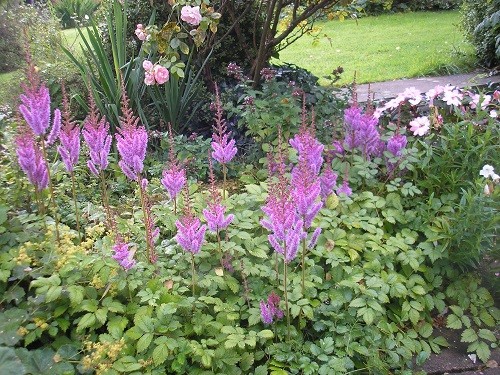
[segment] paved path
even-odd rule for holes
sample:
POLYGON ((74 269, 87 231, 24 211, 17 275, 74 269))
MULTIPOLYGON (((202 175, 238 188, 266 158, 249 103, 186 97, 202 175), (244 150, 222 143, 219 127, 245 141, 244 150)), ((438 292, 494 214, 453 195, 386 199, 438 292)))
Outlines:
POLYGON ((447 84, 459 87, 484 86, 493 83, 496 87, 500 86, 500 75, 495 75, 489 76, 486 72, 478 71, 473 73, 433 77, 427 77, 408 79, 396 80, 392 81, 358 85, 357 88, 358 96, 358 100, 362 102, 367 99, 369 85, 371 92, 375 94, 375 100, 393 98, 406 89, 410 87, 414 87, 420 90, 421 92, 425 92, 437 85, 445 86, 447 84))

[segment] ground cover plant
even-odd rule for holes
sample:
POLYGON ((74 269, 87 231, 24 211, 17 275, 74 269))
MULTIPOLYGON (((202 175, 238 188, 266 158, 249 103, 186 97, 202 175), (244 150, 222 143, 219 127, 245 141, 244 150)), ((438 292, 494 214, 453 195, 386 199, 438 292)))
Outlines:
MULTIPOLYGON (((448 343, 439 333, 442 326, 459 330, 469 352, 485 363, 498 343, 499 312, 489 291, 498 288, 498 183, 500 91, 477 92, 449 86, 435 88, 424 95, 411 87, 388 102, 361 104, 354 93, 346 105, 299 72, 294 76, 267 66, 260 72, 263 85, 257 90, 237 63, 227 67, 234 88, 216 88, 211 104, 212 138, 205 140, 195 134, 175 136, 172 125, 164 124, 166 131, 148 130, 131 107, 123 77, 119 82, 119 117, 114 129, 100 111, 91 85, 80 95, 86 103, 85 119, 75 120, 75 104, 64 85, 60 89, 63 100, 57 104, 29 54, 19 107, 0 118, 2 128, 0 210, 0 374, 272 374, 417 373, 417 366, 448 343), (238 138, 242 133, 267 155, 250 164, 238 138)), ((159 60, 137 61, 144 84, 162 90, 176 61, 170 56, 168 68, 159 60)), ((211 11, 190 2, 177 10, 182 27, 195 29, 211 11)), ((148 28, 136 25, 136 38, 147 40, 148 28)))
POLYGON ((338 21, 321 22, 316 25, 319 29, 315 36, 307 35, 280 52, 279 59, 285 62, 299 65, 321 78, 320 83, 327 84, 332 82, 322 77, 330 75, 333 70, 340 66, 344 67, 344 74, 336 84, 347 84, 351 82, 356 71, 358 83, 385 81, 394 79, 454 73, 473 70, 475 61, 473 49, 470 44, 464 42, 462 34, 458 27, 461 14, 457 11, 441 11, 439 12, 419 12, 388 14, 338 21), (436 32, 437 24, 440 32, 436 32))

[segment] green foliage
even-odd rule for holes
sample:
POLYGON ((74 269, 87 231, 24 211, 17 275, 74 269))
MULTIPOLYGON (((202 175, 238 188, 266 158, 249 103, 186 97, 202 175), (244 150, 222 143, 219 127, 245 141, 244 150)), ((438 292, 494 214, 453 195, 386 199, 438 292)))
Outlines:
MULTIPOLYGON (((126 13, 119 2, 114 2, 106 16, 106 21, 111 42, 112 60, 108 60, 106 49, 95 21, 91 20, 90 25, 86 33, 79 29, 85 61, 81 61, 68 50, 63 48, 68 57, 79 70, 82 76, 87 80, 101 114, 105 115, 113 130, 119 124, 120 108, 122 94, 121 83, 122 78, 131 105, 145 126, 149 125, 141 105, 141 98, 145 91, 141 64, 142 57, 129 58, 127 53, 126 32, 127 24, 126 13)), ((82 94, 78 99, 82 106, 87 109, 86 100, 82 94)))
POLYGON ((385 12, 389 11, 393 12, 408 11, 416 11, 439 10, 445 10, 456 9, 461 5, 462 1, 460 0, 373 0, 368 2, 366 10, 369 14, 385 12))
POLYGON ((480 62, 489 67, 494 67, 500 63, 500 2, 496 0, 481 1, 477 0, 464 0, 461 8, 462 16, 462 26, 466 37, 474 46, 480 62))
POLYGON ((99 6, 99 0, 55 0, 52 4, 56 16, 60 21, 63 28, 73 28, 86 23, 87 19, 92 16, 99 6))

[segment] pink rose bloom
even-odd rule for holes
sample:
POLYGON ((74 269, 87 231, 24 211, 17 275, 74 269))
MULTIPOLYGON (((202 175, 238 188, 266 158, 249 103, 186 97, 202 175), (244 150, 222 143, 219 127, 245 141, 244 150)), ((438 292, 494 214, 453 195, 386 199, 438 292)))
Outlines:
POLYGON ((135 34, 139 40, 143 41, 146 40, 147 36, 147 34, 145 30, 143 25, 141 24, 137 24, 135 32, 135 34))
POLYGON ((430 126, 430 122, 428 118, 429 117, 422 116, 424 117, 419 117, 410 122, 410 131, 412 131, 414 135, 422 136, 429 132, 430 126))
POLYGON ((199 6, 193 7, 185 5, 181 10, 181 19, 191 25, 196 26, 200 24, 202 17, 201 15, 199 6))
POLYGON ((153 68, 154 78, 159 85, 163 84, 169 80, 169 73, 168 69, 161 65, 156 64, 153 68))
POLYGON ((144 81, 147 86, 156 84, 154 72, 154 67, 151 61, 147 60, 144 60, 143 65, 144 70, 145 68, 145 77, 144 81))

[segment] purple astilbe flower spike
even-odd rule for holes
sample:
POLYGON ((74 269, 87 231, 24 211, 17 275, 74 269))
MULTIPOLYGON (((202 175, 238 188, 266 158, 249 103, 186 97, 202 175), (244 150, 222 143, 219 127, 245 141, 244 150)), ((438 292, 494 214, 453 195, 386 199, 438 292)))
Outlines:
POLYGON ((21 168, 27 176, 29 181, 34 185, 37 192, 39 192, 48 187, 48 174, 47 165, 42 155, 42 152, 35 141, 33 131, 26 127, 22 127, 19 133, 15 140, 16 146, 16 153, 18 157, 18 161, 21 168))
POLYGON ((279 319, 283 318, 284 314, 282 310, 280 308, 279 310, 280 297, 275 292, 271 292, 268 297, 267 302, 271 312, 273 316, 279 319))
POLYGON ((115 244, 112 249, 113 249, 114 255, 111 257, 116 260, 117 260, 121 267, 123 267, 127 271, 133 267, 136 263, 136 260, 134 258, 134 251, 129 250, 129 244, 125 243, 120 237, 115 244))
MULTIPOLYGON (((21 103, 19 110, 22 115, 34 134, 40 137, 44 137, 47 131, 50 126, 51 112, 50 108, 51 102, 49 90, 45 85, 40 82, 40 78, 37 72, 28 47, 26 47, 26 54, 27 68, 26 75, 28 83, 22 85, 24 93, 20 95, 21 103)), ((57 138, 60 130, 60 112, 57 108, 54 113, 53 125, 47 140, 47 145, 51 145, 57 138)))
POLYGON ((290 145, 298 152, 298 159, 299 163, 304 162, 314 175, 318 175, 320 171, 323 161, 322 152, 323 154, 324 146, 315 138, 314 111, 312 115, 311 124, 308 126, 305 109, 305 105, 304 103, 302 113, 302 124, 299 133, 294 136, 294 138, 289 141, 290 145))
POLYGON ((356 148, 360 149, 365 157, 367 158, 373 155, 377 156, 380 155, 383 150, 379 132, 377 127, 378 123, 378 119, 370 114, 363 114, 361 110, 356 104, 345 110, 344 114, 345 132, 344 144, 350 149, 352 150, 356 148))
POLYGON ((407 139, 406 136, 397 133, 387 140, 387 150, 392 153, 395 157, 401 157, 402 155, 402 150, 406 147, 407 143, 407 139))
POLYGON ((320 235, 322 231, 321 227, 317 227, 311 236, 310 240, 308 244, 308 248, 311 249, 315 246, 320 235))
POLYGON ((129 105, 129 101, 122 81, 122 98, 121 102, 122 110, 122 115, 120 118, 120 127, 117 128, 116 141, 117 139, 117 148, 120 155, 121 159, 118 163, 124 174, 131 180, 137 180, 143 170, 147 148, 148 136, 144 126, 138 126, 139 118, 134 115, 129 105))
POLYGON ((209 158, 209 164, 210 192, 210 196, 211 200, 208 205, 208 208, 203 210, 203 214, 207 222, 209 230, 216 233, 227 228, 234 218, 234 214, 231 214, 224 216, 226 208, 225 206, 221 204, 221 197, 216 188, 215 183, 215 177, 213 171, 213 164, 211 158, 209 158))
POLYGON ((198 254, 200 251, 205 238, 205 234, 207 227, 206 225, 202 225, 200 220, 196 217, 191 209, 188 188, 184 187, 184 193, 185 203, 183 216, 175 222, 178 232, 175 238, 177 242, 184 250, 193 254, 198 254))
POLYGON ((265 301, 261 301, 260 303, 260 307, 261 317, 264 324, 271 324, 273 321, 273 316, 269 306, 268 305, 265 301))
POLYGON ((338 175, 333 171, 331 167, 330 162, 328 162, 325 168, 320 176, 321 197, 324 202, 328 196, 332 194, 333 191, 336 186, 338 175))
POLYGON ((167 191, 169 195, 171 200, 175 200, 177 196, 182 190, 187 181, 186 176, 186 171, 180 164, 174 153, 174 139, 172 129, 170 123, 168 124, 169 132, 169 137, 170 141, 169 150, 169 168, 164 170, 162 174, 161 182, 164 187, 167 191))
POLYGON ((310 227, 314 218, 322 207, 323 203, 319 198, 321 193, 321 187, 319 178, 314 173, 312 169, 307 165, 305 160, 301 160, 297 166, 292 170, 292 196, 294 201, 298 216, 302 218, 304 222, 304 228, 306 229, 310 227))
POLYGON ((83 129, 82 133, 85 141, 89 149, 90 158, 87 162, 87 165, 92 173, 96 176, 98 176, 100 172, 106 169, 108 165, 108 156, 110 151, 112 138, 109 132, 109 125, 104 116, 101 119, 94 99, 90 91, 89 96, 90 112, 84 121, 83 129))
POLYGON ((175 238, 177 242, 184 250, 193 254, 198 254, 200 251, 203 243, 206 230, 206 225, 202 225, 199 219, 195 217, 190 214, 187 214, 175 222, 178 232, 175 238))
POLYGON ((344 194, 347 196, 351 196, 352 194, 352 190, 349 185, 347 180, 345 178, 341 186, 342 187, 337 188, 336 192, 340 195, 340 194, 344 194))
POLYGON ((63 117, 64 122, 59 137, 61 145, 57 149, 64 163, 66 169, 70 174, 78 162, 80 150, 80 129, 76 123, 72 118, 70 112, 69 103, 66 94, 63 84, 63 110, 64 108, 63 117))
POLYGON ((227 131, 226 123, 222 116, 222 105, 219 94, 218 87, 215 86, 216 97, 215 106, 216 112, 214 130, 211 145, 213 151, 211 156, 221 164, 227 164, 233 159, 237 152, 234 139, 228 140, 231 133, 227 131))

